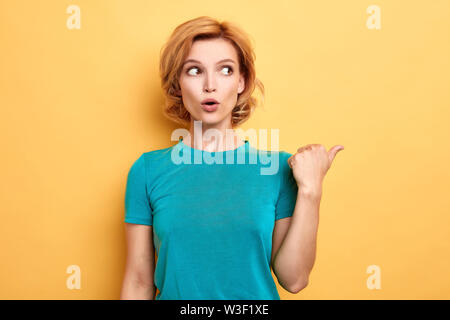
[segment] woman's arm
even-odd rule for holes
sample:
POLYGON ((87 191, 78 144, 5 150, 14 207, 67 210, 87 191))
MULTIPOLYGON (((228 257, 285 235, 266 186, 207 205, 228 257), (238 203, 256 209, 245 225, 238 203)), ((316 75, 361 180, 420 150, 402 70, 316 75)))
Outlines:
POLYGON ((153 233, 152 226, 128 223, 125 223, 126 232, 127 250, 126 266, 120 298, 122 300, 154 300, 156 289, 154 282, 155 257, 153 243, 153 233))
POLYGON ((280 284, 291 293, 297 293, 308 285, 309 275, 315 262, 316 252, 316 244, 319 220, 319 213, 321 197, 321 193, 317 194, 305 193, 299 189, 293 215, 291 219, 289 227, 279 248, 273 255, 273 270, 280 284))
POLYGON ((309 279, 309 275, 314 264, 316 253, 316 244, 318 228, 320 203, 322 194, 322 186, 324 178, 338 152, 345 148, 340 145, 333 146, 328 152, 323 145, 317 144, 310 144, 296 150, 298 151, 287 159, 298 187, 298 192, 295 207, 289 228, 280 247, 273 258, 273 269, 280 283, 284 283, 283 287, 289 287, 291 292, 298 292, 308 284, 309 279))

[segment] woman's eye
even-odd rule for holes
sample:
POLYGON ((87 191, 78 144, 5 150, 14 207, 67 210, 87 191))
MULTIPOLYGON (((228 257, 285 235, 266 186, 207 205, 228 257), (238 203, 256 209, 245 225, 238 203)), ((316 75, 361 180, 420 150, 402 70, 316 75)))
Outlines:
POLYGON ((191 75, 197 75, 195 73, 193 74, 189 71, 197 69, 198 71, 198 68, 196 67, 192 67, 190 68, 189 68, 187 73, 191 75))
MULTIPOLYGON (((224 69, 229 69, 231 73, 233 71, 231 67, 229 66, 225 66, 221 69, 223 70, 224 69)), ((229 72, 228 74, 230 74, 229 72)))
MULTIPOLYGON (((187 72, 190 75, 197 75, 199 70, 201 70, 197 67, 192 67, 188 69, 187 72), (197 73, 194 71, 191 70, 197 70, 197 73)), ((226 72, 225 73, 225 74, 230 75, 233 71, 233 69, 229 66, 225 66, 220 70, 227 69, 230 71, 226 72)))

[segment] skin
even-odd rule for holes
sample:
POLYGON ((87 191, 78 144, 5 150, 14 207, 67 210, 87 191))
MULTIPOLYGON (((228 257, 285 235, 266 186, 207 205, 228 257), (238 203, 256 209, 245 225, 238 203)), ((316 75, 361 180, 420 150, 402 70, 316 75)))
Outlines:
POLYGON ((338 152, 344 149, 344 147, 340 145, 333 146, 328 152, 322 144, 309 144, 298 149, 296 153, 291 156, 288 160, 289 165, 293 171, 293 175, 297 183, 298 187, 304 191, 309 192, 320 191, 322 186, 323 181, 326 174, 330 168, 335 157, 338 152))
POLYGON ((237 51, 229 41, 220 38, 218 39, 208 39, 195 41, 185 61, 179 77, 179 84, 182 91, 177 93, 182 97, 183 104, 191 115, 190 136, 183 139, 184 143, 194 148, 209 151, 221 151, 235 149, 244 143, 232 128, 231 123, 232 110, 236 104, 239 94, 245 90, 245 79, 240 69, 237 51), (213 139, 207 139, 204 135, 194 136, 194 120, 202 121, 202 133, 211 128, 219 130, 222 143, 213 139), (220 103, 218 109, 213 112, 208 112, 202 109, 201 101, 207 98, 214 98, 220 103), (226 129, 231 130, 233 145, 227 147, 221 147, 226 145, 226 129), (220 62, 225 59, 231 59, 232 61, 220 62), (187 62, 192 59, 199 62, 187 62))
POLYGON ((122 287, 120 295, 120 300, 155 300, 156 288, 153 282, 155 266, 155 252, 153 242, 153 230, 152 226, 128 223, 125 223, 125 229, 127 248, 126 264, 122 287))

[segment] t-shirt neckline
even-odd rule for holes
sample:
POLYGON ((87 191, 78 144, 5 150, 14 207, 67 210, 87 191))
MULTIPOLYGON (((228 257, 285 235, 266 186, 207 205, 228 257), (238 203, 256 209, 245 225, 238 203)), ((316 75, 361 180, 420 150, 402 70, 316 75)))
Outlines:
POLYGON ((178 143, 183 149, 195 152, 198 152, 212 154, 217 154, 230 153, 242 150, 247 148, 248 146, 249 148, 249 141, 247 140, 242 140, 245 142, 237 148, 231 150, 219 151, 214 151, 212 152, 200 149, 193 148, 187 145, 183 142, 183 137, 181 137, 178 143))

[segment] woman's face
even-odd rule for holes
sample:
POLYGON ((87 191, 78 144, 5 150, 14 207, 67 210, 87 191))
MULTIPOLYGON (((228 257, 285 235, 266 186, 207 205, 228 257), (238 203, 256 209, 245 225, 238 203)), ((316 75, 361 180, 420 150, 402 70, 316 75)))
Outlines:
POLYGON ((183 104, 190 114, 193 122, 193 120, 201 120, 204 127, 210 127, 231 128, 231 120, 232 110, 236 105, 238 94, 243 92, 245 85, 244 77, 240 74, 238 56, 236 50, 231 43, 226 40, 220 39, 208 39, 198 40, 194 42, 181 70, 179 82, 183 104), (217 100, 219 103, 214 111, 207 111, 202 104, 202 100, 211 98, 217 100))

